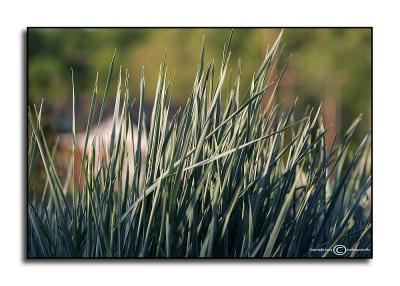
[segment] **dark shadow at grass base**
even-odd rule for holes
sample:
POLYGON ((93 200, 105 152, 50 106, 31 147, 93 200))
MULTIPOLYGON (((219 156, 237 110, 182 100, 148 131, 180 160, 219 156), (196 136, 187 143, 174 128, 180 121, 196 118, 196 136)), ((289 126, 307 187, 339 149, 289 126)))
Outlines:
POLYGON ((209 258, 193 258, 171 259, 159 258, 161 259, 143 258, 121 259, 123 258, 107 259, 86 258, 78 259, 58 259, 52 258, 50 259, 28 259, 24 260, 29 264, 44 264, 42 265, 51 264, 85 264, 89 263, 102 264, 143 264, 147 265, 156 264, 198 265, 207 264, 235 264, 246 265, 263 264, 267 265, 272 264, 291 264, 295 265, 306 264, 312 265, 319 264, 331 265, 348 264, 352 264, 367 265, 371 263, 371 259, 350 259, 322 258, 314 259, 316 258, 308 259, 307 258, 301 259, 281 258, 259 259, 249 259, 245 258, 231 259, 209 258))

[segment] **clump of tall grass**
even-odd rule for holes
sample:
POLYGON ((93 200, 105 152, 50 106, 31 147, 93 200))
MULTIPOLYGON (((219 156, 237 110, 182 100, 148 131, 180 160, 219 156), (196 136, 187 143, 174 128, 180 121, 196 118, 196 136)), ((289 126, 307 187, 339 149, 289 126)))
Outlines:
MULTIPOLYGON (((144 111, 145 81, 143 72, 140 78, 140 92, 137 106, 133 103, 128 86, 129 74, 123 80, 120 71, 116 96, 113 128, 107 144, 96 145, 94 140, 89 140, 89 131, 100 123, 113 71, 114 57, 111 64, 99 107, 97 101, 97 79, 93 92, 86 130, 86 138, 83 150, 77 150, 75 120, 73 115, 72 143, 74 147, 71 163, 79 153, 81 163, 79 182, 73 180, 74 169, 62 181, 53 158, 56 148, 51 151, 40 123, 42 107, 29 110, 31 137, 28 153, 28 257, 326 257, 337 256, 331 249, 338 245, 356 249, 371 249, 371 214, 366 214, 360 203, 371 187, 371 140, 369 132, 353 154, 348 147, 362 117, 357 118, 341 138, 337 138, 331 146, 326 145, 326 134, 329 127, 324 126, 319 108, 300 111, 296 109, 296 99, 289 108, 273 102, 284 71, 274 77, 281 34, 269 50, 244 94, 240 94, 240 72, 235 79, 226 80, 230 53, 230 36, 223 50, 221 67, 218 71, 213 61, 206 64, 203 45, 191 95, 184 106, 168 121, 168 117, 173 84, 168 82, 165 62, 161 65, 149 128, 146 128, 144 111), (36 159, 40 157, 48 178, 45 186, 33 186, 32 179, 36 159), (144 139, 148 150, 126 145, 136 123, 137 135, 134 145, 139 147, 144 139), (138 108, 139 120, 134 123, 131 118, 134 108, 138 108), (100 109, 100 118, 93 118, 96 106, 100 109)), ((371 257, 371 252, 348 251, 340 257, 371 257)))

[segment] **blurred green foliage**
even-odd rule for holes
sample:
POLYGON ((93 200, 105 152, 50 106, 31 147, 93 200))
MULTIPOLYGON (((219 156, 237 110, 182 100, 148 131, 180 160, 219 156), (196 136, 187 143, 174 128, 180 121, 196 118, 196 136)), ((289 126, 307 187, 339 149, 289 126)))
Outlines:
MULTIPOLYGON (((183 103, 190 94, 199 59, 203 36, 205 37, 206 60, 215 59, 216 65, 220 65, 223 46, 231 29, 199 29, 195 28, 177 29, 124 28, 82 29, 73 29, 28 29, 28 104, 39 103, 43 97, 47 105, 65 107, 71 100, 71 81, 70 68, 74 68, 76 91, 76 96, 88 101, 95 82, 96 73, 99 72, 99 91, 103 90, 108 68, 114 49, 117 49, 116 64, 121 66, 123 72, 129 69, 131 90, 135 98, 138 93, 138 80, 143 65, 146 79, 146 103, 152 103, 160 63, 163 61, 165 50, 167 63, 171 80, 175 74, 174 88, 172 100, 176 104, 183 103)), ((292 97, 298 96, 304 104, 322 102, 329 115, 327 121, 334 121, 338 129, 347 127, 354 118, 363 112, 364 118, 361 127, 362 135, 370 128, 371 94, 371 52, 372 40, 371 29, 313 29, 290 29, 285 29, 283 41, 285 45, 280 68, 290 53, 294 53, 281 86, 280 95, 292 97)), ((279 33, 279 29, 242 28, 233 30, 231 63, 232 77, 238 73, 238 58, 242 63, 242 90, 247 89, 253 74, 258 68, 264 57, 268 47, 279 33)), ((116 90, 116 82, 113 80, 110 91, 116 90)), ((68 109, 63 116, 67 116, 72 112, 68 109)))

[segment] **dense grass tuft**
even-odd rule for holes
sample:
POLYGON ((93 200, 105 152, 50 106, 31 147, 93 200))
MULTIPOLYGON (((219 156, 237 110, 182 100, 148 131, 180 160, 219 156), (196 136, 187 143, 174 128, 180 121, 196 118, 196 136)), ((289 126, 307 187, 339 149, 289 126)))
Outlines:
MULTIPOLYGON (((203 45, 192 92, 185 105, 168 121, 168 117, 173 84, 168 82, 166 64, 161 65, 150 125, 146 129, 144 107, 145 81, 143 73, 140 78, 140 91, 138 104, 134 104, 128 90, 129 74, 123 79, 119 72, 113 128, 107 143, 99 144, 89 136, 90 130, 99 126, 114 68, 113 58, 100 104, 96 103, 97 93, 97 79, 93 92, 83 151, 79 149, 73 116, 71 167, 76 165, 74 161, 78 155, 81 162, 79 181, 74 180, 74 168, 62 179, 53 158, 56 147, 51 152, 40 124, 42 107, 29 110, 31 137, 28 153, 28 257, 326 257, 337 256, 329 249, 341 244, 348 248, 371 249, 371 213, 362 204, 371 187, 371 133, 367 134, 354 153, 348 147, 362 117, 357 118, 341 139, 337 138, 332 146, 326 146, 326 131, 320 113, 321 107, 298 111, 295 100, 290 107, 273 103, 284 69, 274 77, 281 34, 267 54, 244 94, 240 94, 240 74, 235 78, 227 80, 230 55, 230 37, 223 51, 221 68, 217 71, 213 61, 205 65, 203 45), (40 157, 47 175, 47 183, 42 186, 34 186, 32 180, 35 175, 35 163, 40 157), (137 137, 131 139, 133 127, 132 114, 136 107, 139 114, 137 137), (143 139, 146 143, 146 149, 136 148, 143 139), (94 118, 95 108, 100 108, 100 118, 94 118)), ((347 251, 342 257, 371 257, 371 251, 347 251)))

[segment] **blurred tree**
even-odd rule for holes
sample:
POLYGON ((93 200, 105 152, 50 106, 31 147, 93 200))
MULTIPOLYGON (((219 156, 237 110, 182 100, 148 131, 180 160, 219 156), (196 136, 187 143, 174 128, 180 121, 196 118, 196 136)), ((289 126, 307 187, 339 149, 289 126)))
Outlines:
MULTIPOLYGON (((105 29, 30 29, 28 35, 28 79, 29 83, 28 102, 38 104, 43 97, 47 105, 52 105, 57 130, 68 130, 68 125, 64 122, 70 122, 71 87, 70 68, 73 67, 75 74, 76 95, 78 99, 78 121, 84 125, 96 74, 99 71, 99 92, 101 97, 109 65, 114 49, 117 49, 116 67, 122 64, 122 71, 129 70, 130 76, 130 88, 134 98, 138 93, 138 80, 143 65, 146 78, 146 102, 150 104, 154 96, 159 67, 163 59, 166 47, 170 78, 176 74, 172 99, 174 104, 178 104, 185 100, 190 94, 200 53, 203 35, 205 38, 206 61, 215 59, 217 72, 220 66, 223 46, 231 29, 151 29, 107 28, 105 29)), ((333 122, 338 130, 349 125, 358 114, 363 113, 364 117, 359 134, 363 134, 370 128, 371 90, 371 29, 325 29, 285 29, 283 42, 286 46, 282 55, 282 64, 291 51, 294 55, 291 60, 280 89, 280 96, 285 97, 299 96, 300 103, 317 105, 322 101, 327 122, 333 122)), ((231 48, 232 52, 231 61, 232 77, 237 74, 238 58, 242 58, 242 92, 247 88, 255 71, 263 60, 268 44, 272 44, 280 29, 257 29, 244 28, 234 30, 231 48)), ((117 81, 111 81, 110 94, 115 92, 117 81)))
POLYGON ((370 29, 325 29, 287 29, 285 34, 284 41, 287 45, 287 49, 294 52, 289 73, 294 73, 296 77, 294 84, 295 94, 305 98, 315 104, 322 101, 327 124, 334 123, 338 131, 344 129, 362 112, 364 118, 361 124, 362 135, 371 127, 371 54, 372 38, 370 29))

